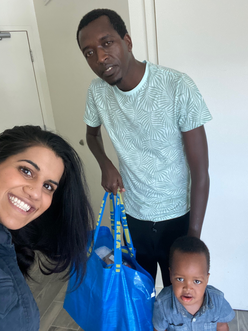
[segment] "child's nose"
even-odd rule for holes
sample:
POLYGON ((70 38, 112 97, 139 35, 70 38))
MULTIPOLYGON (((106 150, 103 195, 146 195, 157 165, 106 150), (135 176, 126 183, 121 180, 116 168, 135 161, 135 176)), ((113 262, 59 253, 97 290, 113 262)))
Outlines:
POLYGON ((191 288, 191 282, 190 281, 186 281, 184 285, 184 288, 188 290, 189 289, 191 288))

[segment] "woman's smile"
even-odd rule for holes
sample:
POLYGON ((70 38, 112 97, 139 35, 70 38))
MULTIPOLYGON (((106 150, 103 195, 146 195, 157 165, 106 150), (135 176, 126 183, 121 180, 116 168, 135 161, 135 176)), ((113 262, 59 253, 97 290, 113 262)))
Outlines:
POLYGON ((21 210, 25 212, 28 212, 32 209, 30 208, 35 209, 33 208, 27 203, 26 203, 22 200, 13 195, 9 194, 9 199, 12 204, 21 210))

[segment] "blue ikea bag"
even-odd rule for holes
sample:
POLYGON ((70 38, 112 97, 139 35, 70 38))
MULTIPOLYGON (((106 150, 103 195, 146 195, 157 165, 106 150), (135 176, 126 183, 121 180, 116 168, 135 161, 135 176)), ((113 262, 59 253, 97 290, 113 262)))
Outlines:
POLYGON ((64 308, 81 328, 85 331, 153 331, 152 320, 153 305, 155 298, 155 293, 154 282, 152 276, 138 264, 135 258, 135 253, 131 238, 127 224, 123 203, 119 191, 116 197, 116 204, 114 207, 114 196, 110 193, 110 202, 111 232, 108 227, 100 226, 104 209, 108 195, 106 191, 102 202, 96 227, 94 231, 94 241, 88 242, 88 251, 90 254, 87 264, 87 269, 85 277, 81 285, 75 291, 76 279, 75 274, 70 278, 64 304, 64 308), (95 249, 105 246, 114 251, 114 261, 112 265, 104 266, 103 262, 95 252, 95 249), (128 246, 121 246, 121 224, 127 245, 128 246), (124 258, 133 268, 128 267, 122 263, 124 258))

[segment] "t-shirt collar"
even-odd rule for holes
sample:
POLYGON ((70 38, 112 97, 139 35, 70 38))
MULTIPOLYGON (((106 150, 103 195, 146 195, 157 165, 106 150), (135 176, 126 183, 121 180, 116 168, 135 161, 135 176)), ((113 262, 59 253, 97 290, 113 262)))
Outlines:
MULTIPOLYGON (((207 288, 206 288, 204 296, 204 300, 202 305, 200 309, 198 310, 194 316, 198 316, 199 317, 208 310, 211 309, 213 309, 214 306, 210 296, 207 288)), ((175 292, 172 292, 173 294, 172 306, 173 312, 174 313, 178 314, 179 312, 183 317, 187 317, 192 318, 192 316, 186 309, 178 300, 175 296, 174 293, 175 292)))
POLYGON ((129 91, 123 91, 119 89, 116 85, 114 86, 113 86, 115 93, 121 94, 127 96, 133 95, 134 94, 140 90, 143 87, 147 80, 149 72, 149 63, 148 61, 144 61, 142 62, 146 64, 145 71, 145 72, 141 80, 137 86, 133 89, 129 91))

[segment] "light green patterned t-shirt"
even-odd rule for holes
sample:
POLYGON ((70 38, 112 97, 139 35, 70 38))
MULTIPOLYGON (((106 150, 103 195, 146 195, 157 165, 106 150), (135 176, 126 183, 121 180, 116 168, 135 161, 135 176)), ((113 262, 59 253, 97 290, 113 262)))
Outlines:
POLYGON ((154 222, 171 219, 184 215, 190 210, 190 175, 183 144, 181 132, 185 132, 196 128, 204 124, 212 118, 198 89, 192 80, 185 74, 147 62, 145 73, 140 83, 133 90, 126 92, 119 90, 117 86, 111 86, 99 78, 93 80, 89 88, 84 119, 86 124, 93 127, 103 124, 111 139, 116 151, 119 161, 119 166, 125 189, 124 200, 126 212, 133 217, 142 220, 149 220, 154 222))

